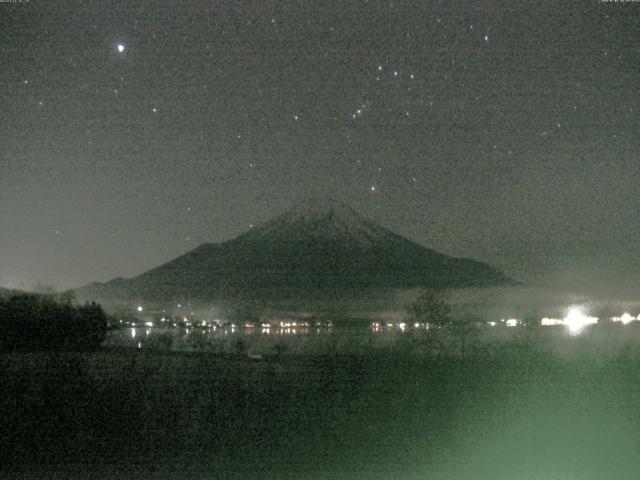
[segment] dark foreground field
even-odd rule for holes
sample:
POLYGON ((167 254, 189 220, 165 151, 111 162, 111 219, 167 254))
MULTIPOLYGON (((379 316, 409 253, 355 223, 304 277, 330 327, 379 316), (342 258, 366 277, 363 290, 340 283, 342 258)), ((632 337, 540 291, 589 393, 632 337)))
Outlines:
POLYGON ((145 479, 289 478, 294 479, 637 479, 640 471, 640 357, 629 347, 615 355, 561 357, 519 344, 465 359, 445 358, 421 359, 388 354, 322 357, 295 356, 256 362, 242 357, 112 350, 89 354, 6 354, 1 356, 0 427, 0 478, 145 479))

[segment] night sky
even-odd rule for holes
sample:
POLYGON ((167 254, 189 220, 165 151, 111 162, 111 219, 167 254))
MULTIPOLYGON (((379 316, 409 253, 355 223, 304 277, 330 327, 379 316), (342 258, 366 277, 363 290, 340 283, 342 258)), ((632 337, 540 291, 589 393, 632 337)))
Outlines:
POLYGON ((640 143, 639 139, 640 3, 581 1, 281 1, 35 1, 0 4, 0 285, 24 288, 46 283, 61 288, 140 273, 204 243, 228 240, 311 195, 331 196, 400 234, 441 252, 486 261, 525 282, 594 282, 612 290, 640 284, 640 143))

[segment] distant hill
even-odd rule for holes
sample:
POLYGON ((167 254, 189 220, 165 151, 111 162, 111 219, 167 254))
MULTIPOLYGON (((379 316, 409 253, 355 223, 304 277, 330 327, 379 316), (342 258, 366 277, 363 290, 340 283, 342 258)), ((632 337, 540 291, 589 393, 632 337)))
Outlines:
POLYGON ((330 199, 313 199, 301 203, 283 214, 226 242, 204 244, 169 262, 131 279, 117 278, 105 283, 93 283, 76 291, 80 298, 104 300, 144 299, 152 302, 176 299, 209 300, 219 298, 256 298, 261 296, 284 298, 306 297, 317 293, 358 294, 367 290, 424 287, 443 287, 450 288, 498 286, 515 283, 501 272, 481 262, 444 255, 404 238, 365 218, 346 205, 330 199))

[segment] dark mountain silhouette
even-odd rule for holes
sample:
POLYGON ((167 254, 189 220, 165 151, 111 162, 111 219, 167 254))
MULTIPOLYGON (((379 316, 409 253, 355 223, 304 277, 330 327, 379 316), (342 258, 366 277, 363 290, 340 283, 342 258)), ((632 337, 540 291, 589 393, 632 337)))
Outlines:
POLYGON ((314 199, 303 202, 291 210, 231 240, 218 244, 204 244, 169 262, 131 279, 117 278, 105 283, 93 283, 77 291, 81 298, 166 300, 184 298, 195 300, 208 300, 216 298, 258 298, 262 296, 284 298, 292 298, 320 292, 357 294, 367 290, 424 287, 485 287, 514 283, 502 273, 485 264, 469 259, 446 256, 402 237, 368 220, 344 204, 329 199, 314 199))

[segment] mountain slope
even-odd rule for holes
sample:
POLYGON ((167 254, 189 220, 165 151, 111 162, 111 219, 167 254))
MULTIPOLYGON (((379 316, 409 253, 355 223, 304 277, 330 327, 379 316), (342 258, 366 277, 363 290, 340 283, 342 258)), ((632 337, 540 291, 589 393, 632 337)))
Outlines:
POLYGON ((216 298, 261 296, 293 297, 315 292, 359 292, 364 290, 386 288, 495 286, 512 283, 504 274, 482 263, 468 259, 450 257, 431 250, 404 238, 370 221, 347 206, 333 200, 313 199, 300 204, 291 210, 231 240, 218 244, 205 244, 167 263, 129 280, 119 278, 103 284, 91 284, 78 291, 82 297, 163 300, 182 298, 205 300, 216 298))

